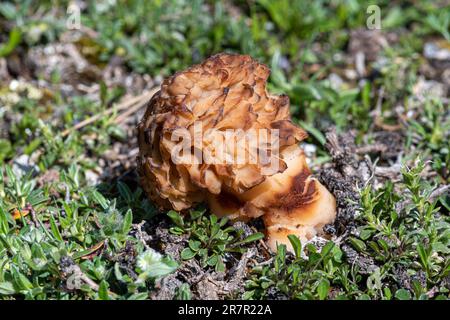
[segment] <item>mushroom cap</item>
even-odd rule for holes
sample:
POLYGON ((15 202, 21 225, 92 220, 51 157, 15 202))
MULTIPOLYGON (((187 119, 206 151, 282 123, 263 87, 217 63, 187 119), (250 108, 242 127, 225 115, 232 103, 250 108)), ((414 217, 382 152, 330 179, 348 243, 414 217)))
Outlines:
POLYGON ((277 142, 281 150, 302 140, 307 137, 306 132, 291 122, 289 111, 289 98, 285 95, 269 95, 266 89, 266 83, 270 72, 268 68, 246 55, 218 54, 182 72, 177 73, 163 82, 161 89, 149 102, 146 113, 138 126, 138 139, 140 150, 138 158, 138 169, 143 187, 149 196, 162 207, 182 210, 205 200, 208 194, 219 194, 225 189, 235 193, 242 193, 263 182, 266 177, 283 171, 287 168, 283 160, 269 150, 263 150, 271 159, 251 161, 250 156, 265 147, 257 143, 255 147, 249 146, 247 133, 266 131, 269 138, 272 131, 277 130, 279 134, 277 142), (187 155, 199 162, 187 161, 176 164, 171 156, 179 141, 174 141, 174 135, 181 139, 190 136, 190 141, 186 142, 190 151, 187 155), (234 161, 219 161, 212 163, 205 161, 208 156, 213 158, 222 153, 225 159, 236 159, 237 149, 244 150, 245 159, 238 163, 234 161), (240 132, 234 135, 234 144, 227 143, 221 144, 216 142, 226 138, 226 132, 231 129, 240 132), (200 126, 202 131, 202 141, 196 141, 195 132, 200 126), (220 150, 218 145, 226 146, 220 150))

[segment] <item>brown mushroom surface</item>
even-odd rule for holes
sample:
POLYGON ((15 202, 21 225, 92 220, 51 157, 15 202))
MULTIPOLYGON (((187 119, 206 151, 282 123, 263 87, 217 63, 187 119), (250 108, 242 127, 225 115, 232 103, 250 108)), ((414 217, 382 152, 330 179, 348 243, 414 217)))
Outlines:
POLYGON ((305 241, 319 233, 324 225, 333 221, 335 217, 335 200, 325 187, 312 177, 299 142, 307 137, 306 132, 291 122, 289 110, 289 98, 285 95, 270 95, 265 88, 270 71, 267 67, 245 55, 219 54, 182 72, 177 73, 163 82, 161 89, 150 101, 146 112, 138 127, 138 137, 140 152, 138 158, 138 170, 143 188, 152 200, 164 208, 179 210, 187 209, 198 203, 208 201, 211 211, 216 215, 245 220, 262 216, 266 226, 268 243, 272 249, 276 249, 276 243, 283 243, 290 247, 287 235, 295 234, 305 241))

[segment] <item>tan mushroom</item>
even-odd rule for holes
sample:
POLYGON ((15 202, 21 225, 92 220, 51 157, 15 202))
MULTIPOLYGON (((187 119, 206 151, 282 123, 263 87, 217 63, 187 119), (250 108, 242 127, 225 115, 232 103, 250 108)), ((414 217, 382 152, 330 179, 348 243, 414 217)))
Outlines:
POLYGON ((306 132, 291 122, 289 110, 289 98, 285 95, 270 95, 265 88, 270 71, 267 67, 245 55, 219 54, 182 72, 177 73, 163 82, 161 89, 150 101, 146 112, 138 127, 138 136, 140 151, 138 158, 138 170, 143 188, 152 200, 164 208, 172 208, 179 211, 187 209, 198 203, 207 201, 212 212, 216 215, 245 220, 262 216, 266 227, 268 244, 272 249, 276 249, 276 243, 285 243, 291 250, 287 235, 296 234, 303 242, 321 232, 323 226, 333 221, 335 217, 335 200, 325 187, 312 177, 299 142, 307 137, 306 132))

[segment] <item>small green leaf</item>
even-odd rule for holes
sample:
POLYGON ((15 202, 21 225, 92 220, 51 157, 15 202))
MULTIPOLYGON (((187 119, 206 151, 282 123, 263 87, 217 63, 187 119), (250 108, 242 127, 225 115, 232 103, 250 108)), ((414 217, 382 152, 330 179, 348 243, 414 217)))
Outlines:
POLYGON ((339 251, 336 245, 333 241, 328 241, 323 248, 322 248, 320 253, 322 257, 323 260, 327 259, 327 260, 332 257, 333 257, 333 254, 330 254, 334 251, 332 250, 336 250, 339 255, 339 251))
POLYGON ((182 228, 178 227, 172 227, 168 230, 173 234, 177 235, 181 235, 185 232, 184 231, 182 228))
POLYGON ((14 288, 13 284, 10 282, 0 282, 0 295, 11 295, 16 294, 16 290, 14 288))
POLYGON ((93 190, 92 193, 91 193, 94 199, 103 209, 107 209, 109 205, 108 201, 102 194, 95 190, 93 190))
POLYGON ((102 280, 99 286, 98 295, 100 300, 109 300, 108 287, 109 289, 108 283, 104 280, 102 280))
POLYGON ((16 16, 18 11, 15 5, 9 2, 4 2, 0 3, 0 14, 1 14, 8 20, 13 20, 16 16))
POLYGON ((50 215, 50 225, 52 233, 58 241, 63 241, 63 239, 58 227, 53 216, 54 215, 50 215))
POLYGON ((235 245, 240 245, 252 242, 257 241, 264 238, 264 234, 260 232, 258 232, 250 235, 241 241, 236 242, 235 245))
POLYGON ((122 234, 126 235, 130 231, 132 224, 133 217, 132 214, 131 210, 129 209, 125 215, 122 227, 122 234))
POLYGON ((203 216, 203 215, 205 211, 201 210, 191 210, 190 212, 190 216, 192 220, 196 220, 202 216, 203 216))
POLYGON ((23 275, 23 274, 16 270, 13 274, 14 282, 20 289, 21 290, 29 290, 33 288, 33 284, 28 280, 28 278, 23 275))
POLYGON ((378 239, 377 243, 378 241, 378 243, 385 252, 389 252, 389 247, 388 243, 384 240, 382 239, 378 239))
POLYGON ((244 292, 243 296, 242 294, 242 299, 244 300, 248 300, 252 299, 253 295, 254 297, 255 291, 256 290, 253 290, 249 291, 244 292))
POLYGON ((132 200, 132 193, 129 187, 124 183, 120 181, 117 184, 117 186, 120 196, 123 198, 128 202, 132 200))
POLYGON ((356 250, 360 251, 360 252, 365 250, 366 248, 366 246, 364 242, 359 239, 352 237, 349 238, 349 239, 352 245, 356 250))
POLYGON ((120 270, 120 266, 118 262, 117 261, 114 265, 114 274, 117 280, 121 281, 125 281, 123 279, 123 275, 121 271, 120 270))
POLYGON ((13 51, 19 44, 21 40, 22 34, 19 28, 18 27, 14 27, 10 32, 8 41, 4 44, 0 44, 0 57, 4 57, 8 55, 13 52, 13 51))
POLYGON ((396 291, 395 296, 397 299, 402 300, 409 300, 411 299, 411 295, 409 291, 405 289, 400 289, 396 291))
POLYGON ((137 300, 147 300, 149 298, 149 294, 147 292, 143 292, 141 293, 137 293, 133 294, 126 299, 129 300, 134 301, 137 300))
POLYGON ((221 257, 219 257, 217 262, 215 266, 215 271, 218 272, 224 272, 225 270, 225 263, 224 265, 223 261, 221 257))
POLYGON ((104 240, 97 244, 85 250, 80 251, 72 254, 72 258, 75 259, 75 260, 80 258, 91 254, 102 248, 105 242, 104 240))
POLYGON ((30 155, 41 145, 42 141, 40 138, 37 138, 33 140, 24 148, 24 153, 28 155, 30 155))
POLYGON ((201 245, 201 242, 199 241, 194 240, 190 240, 189 243, 189 248, 193 251, 195 252, 199 250, 201 245))
POLYGON ((210 222, 212 226, 216 225, 218 221, 218 220, 217 216, 213 214, 211 214, 210 217, 210 222))
POLYGON ((183 283, 179 288, 178 286, 177 292, 175 298, 177 300, 190 300, 192 299, 192 295, 189 284, 185 283, 183 283))
POLYGON ((428 266, 428 256, 426 251, 423 245, 422 244, 418 244, 417 249, 417 251, 419 255, 421 261, 424 268, 427 268, 428 266))
POLYGON ((173 210, 172 210, 167 213, 168 216, 172 221, 175 225, 181 228, 184 228, 184 221, 182 216, 177 212, 173 210))
POLYGON ((196 254, 197 253, 189 248, 186 248, 182 250, 181 254, 181 258, 184 260, 189 260, 193 258, 196 254))
POLYGON ((210 266, 215 266, 218 262, 219 259, 217 255, 212 255, 212 256, 208 258, 207 263, 210 266))
POLYGON ((5 158, 12 157, 14 153, 14 150, 12 145, 10 141, 5 139, 0 139, 0 163, 2 163, 3 162, 5 158))
POLYGON ((299 238, 295 235, 288 235, 288 238, 294 250, 294 251, 296 258, 301 258, 302 248, 301 242, 299 238))
POLYGON ((359 236, 362 240, 366 240, 370 238, 373 233, 373 231, 367 228, 363 228, 365 229, 362 229, 359 235, 359 236))
POLYGON ((0 202, 0 234, 4 234, 6 235, 9 231, 8 217, 0 202))
POLYGON ((315 138, 316 138, 318 142, 322 145, 325 145, 326 141, 326 139, 323 133, 321 132, 313 126, 303 121, 299 121, 300 125, 315 138))
POLYGON ((391 300, 392 296, 391 290, 387 287, 386 286, 383 290, 385 298, 388 300, 391 300))
POLYGON ((328 280, 324 278, 324 279, 321 280, 317 288, 317 292, 320 300, 324 300, 328 295, 330 284, 328 280))
POLYGON ((228 218, 224 217, 220 219, 219 223, 219 227, 221 227, 225 226, 228 221, 228 218))

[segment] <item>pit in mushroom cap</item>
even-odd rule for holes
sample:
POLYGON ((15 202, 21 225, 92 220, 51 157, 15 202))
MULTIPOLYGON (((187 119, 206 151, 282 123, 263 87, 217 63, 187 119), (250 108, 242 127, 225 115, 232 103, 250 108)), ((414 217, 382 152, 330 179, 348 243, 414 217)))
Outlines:
MULTIPOLYGON (((291 122, 289 110, 289 98, 285 95, 270 95, 265 88, 270 70, 247 55, 218 54, 182 72, 177 73, 163 82, 161 89, 150 101, 146 112, 138 127, 138 137, 140 152, 138 158, 138 170, 143 188, 152 200, 164 208, 185 210, 200 202, 207 201, 213 213, 219 215, 227 215, 232 218, 245 220, 262 216, 266 226, 268 243, 273 250, 277 243, 284 243, 290 248, 287 234, 296 234, 304 241, 319 233, 324 225, 333 221, 335 217, 335 198, 312 176, 306 163, 304 153, 297 144, 308 136, 306 132, 291 122), (204 153, 218 138, 214 135, 209 142, 204 134, 199 144, 195 137, 195 130, 199 123, 203 132, 221 133, 233 129, 241 133, 262 132, 277 132, 277 150, 261 150, 270 155, 271 161, 246 161, 238 163, 205 163, 204 153), (174 137, 188 136, 189 155, 198 162, 175 162, 172 156, 178 142, 174 137)), ((250 155, 251 148, 235 148, 225 150, 226 154, 241 151, 250 155)), ((259 150, 263 147, 257 143, 259 150)))

